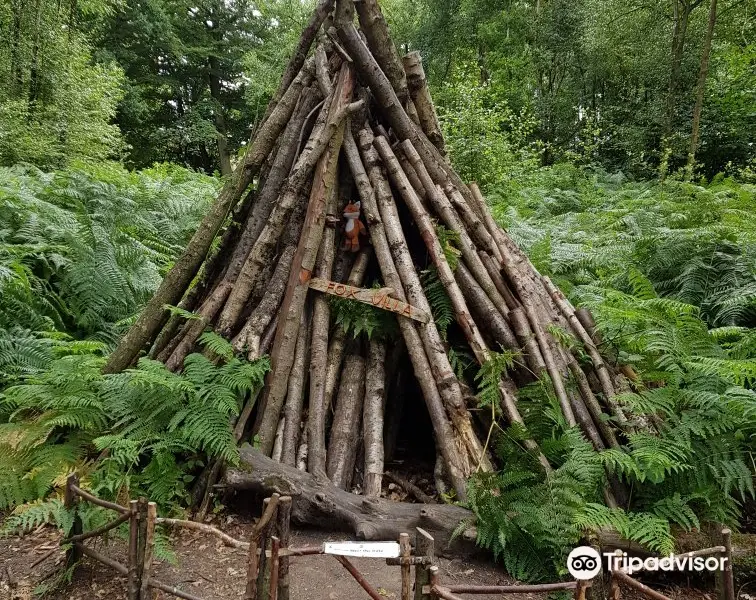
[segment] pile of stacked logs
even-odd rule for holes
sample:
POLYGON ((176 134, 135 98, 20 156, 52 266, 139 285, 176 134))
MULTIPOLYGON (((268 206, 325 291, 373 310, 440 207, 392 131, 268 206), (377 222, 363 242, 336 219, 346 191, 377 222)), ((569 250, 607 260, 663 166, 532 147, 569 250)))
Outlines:
MULTIPOLYGON (((182 369, 184 358, 198 347, 198 337, 208 328, 232 341, 235 350, 253 360, 269 353, 272 366, 261 394, 248 398, 234 429, 239 440, 259 438, 259 453, 346 490, 358 487, 366 497, 381 494, 387 398, 396 382, 415 378, 432 424, 438 458, 437 487, 451 486, 458 499, 465 499, 467 479, 472 473, 496 468, 486 444, 491 425, 468 409, 475 405, 474 383, 456 374, 449 359, 449 340, 454 339, 482 366, 500 349, 517 353, 516 363, 498 382, 500 414, 510 423, 524 423, 517 401, 518 387, 540 379, 552 387, 568 425, 577 425, 596 448, 616 447, 628 420, 614 399, 623 377, 599 354, 590 314, 575 309, 553 283, 541 275, 493 217, 477 185, 464 183, 451 166, 418 52, 399 58, 377 0, 320 0, 263 119, 254 132, 244 156, 184 252, 108 362, 106 370, 114 373, 130 366, 145 350, 174 370, 182 369), (399 335, 351 338, 336 321, 330 296, 336 294, 351 302, 367 302, 395 318, 399 335), (446 333, 436 324, 421 273, 434 270, 457 320, 446 333), (165 305, 178 305, 200 317, 189 319, 177 311, 169 318, 165 305), (578 344, 560 344, 555 327, 572 335, 578 344)), ((546 471, 552 467, 533 439, 525 445, 546 471)), ((622 504, 618 485, 605 493, 609 505, 622 504)), ((221 465, 207 479, 215 481, 221 465)))

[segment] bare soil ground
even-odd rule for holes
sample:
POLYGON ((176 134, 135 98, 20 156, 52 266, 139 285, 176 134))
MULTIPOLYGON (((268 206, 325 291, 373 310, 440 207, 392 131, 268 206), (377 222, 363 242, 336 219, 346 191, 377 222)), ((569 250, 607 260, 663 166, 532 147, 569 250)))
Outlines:
MULTIPOLYGON (((245 550, 226 547, 215 538, 199 532, 175 531, 170 538, 177 560, 175 566, 163 560, 154 564, 155 576, 164 582, 208 600, 226 600, 243 597, 245 576, 245 550)), ((60 536, 53 528, 42 528, 28 535, 0 540, 0 565, 6 565, 19 584, 14 597, 10 595, 5 567, 0 567, 3 577, 0 586, 0 598, 28 600, 31 591, 47 574, 55 572, 60 566, 63 556, 57 551, 32 569, 32 564, 57 546, 60 536)), ((330 556, 308 556, 291 559, 291 600, 354 600, 368 597, 341 565, 330 556)), ((72 582, 45 596, 55 600, 88 600, 125 598, 125 579, 103 565, 86 558, 77 569, 72 582)), ((496 584, 503 585, 514 583, 498 565, 489 560, 472 558, 460 559, 439 558, 443 583, 496 584)), ((399 567, 388 566, 380 559, 353 559, 355 564, 369 582, 387 599, 399 598, 399 567)), ((675 600, 715 600, 715 593, 685 587, 686 582, 678 581, 673 585, 654 582, 653 586, 675 600)), ((348 540, 350 536, 307 530, 292 531, 292 546, 319 544, 328 540, 348 540)), ((253 520, 235 516, 227 516, 215 524, 236 538, 245 539, 251 531, 253 520)), ((125 541, 112 539, 107 542, 96 542, 97 549, 122 563, 125 559, 125 541)), ((546 598, 544 594, 523 593, 505 596, 511 600, 520 600, 546 598)), ((641 598, 625 589, 621 598, 634 600, 641 598)), ((169 598, 165 594, 155 593, 154 600, 169 598)), ((476 596, 482 600, 493 600, 496 596, 476 596)))

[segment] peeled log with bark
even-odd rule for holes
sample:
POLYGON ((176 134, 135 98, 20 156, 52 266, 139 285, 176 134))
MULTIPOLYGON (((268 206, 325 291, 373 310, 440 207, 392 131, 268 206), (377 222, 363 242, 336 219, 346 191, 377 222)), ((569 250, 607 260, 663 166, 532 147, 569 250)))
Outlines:
POLYGON ((436 112, 431 98, 422 64, 420 53, 416 51, 403 56, 403 66, 406 73, 407 85, 419 119, 420 125, 430 141, 437 147, 439 151, 445 154, 445 144, 436 112))
POLYGON ((307 366, 310 347, 310 341, 311 329, 306 309, 305 309, 299 329, 291 375, 289 379, 284 415, 285 426, 283 432, 283 438, 281 462, 291 466, 295 466, 302 416, 305 398, 307 366))
MULTIPOLYGON (((327 297, 323 294, 314 296, 313 307, 311 349, 309 371, 310 376, 309 389, 309 409, 306 427, 309 439, 315 441, 307 445, 309 472, 314 473, 325 473, 326 452, 325 447, 325 420, 326 372, 328 364, 329 331, 330 327, 330 309, 327 297)), ((324 279, 331 279, 336 248, 336 233, 334 228, 326 228, 321 239, 321 245, 316 259, 315 276, 324 279)), ((335 213, 337 206, 337 194, 332 192, 326 207, 326 213, 335 213)))
POLYGON ((346 489, 350 487, 356 459, 365 390, 365 361, 360 355, 348 355, 345 365, 334 410, 334 421, 332 426, 327 456, 327 474, 334 485, 342 489, 346 489))
POLYGON ((363 492, 365 496, 379 496, 381 492, 382 476, 384 469, 384 448, 383 444, 385 392, 385 379, 386 345, 382 340, 373 339, 369 342, 363 414, 364 477, 363 484, 363 492))

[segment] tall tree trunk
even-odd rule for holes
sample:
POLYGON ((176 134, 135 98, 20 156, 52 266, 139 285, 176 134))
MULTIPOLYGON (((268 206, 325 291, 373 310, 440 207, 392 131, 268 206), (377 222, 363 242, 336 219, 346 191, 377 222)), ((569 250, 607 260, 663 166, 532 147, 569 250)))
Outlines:
POLYGON ((208 74, 211 96, 214 101, 213 111, 214 113, 214 123, 217 134, 217 142, 220 170, 222 175, 226 176, 230 175, 232 171, 230 153, 228 146, 226 124, 221 94, 220 67, 218 59, 214 56, 208 57, 209 70, 208 74))
POLYGON ((24 3, 20 1, 12 3, 12 23, 11 60, 11 71, 13 79, 14 92, 18 97, 22 93, 23 81, 21 58, 21 46, 22 12, 24 3))
POLYGON ((694 8, 699 4, 701 0, 694 2, 690 0, 672 0, 673 16, 673 30, 671 54, 671 66, 666 111, 666 116, 664 130, 664 138, 668 141, 673 131, 675 110, 682 71, 682 63, 684 52, 685 40, 691 14, 694 8))
POLYGON ((696 91, 696 99, 693 114, 692 127, 688 157, 686 170, 687 178, 691 180, 693 173, 696 153, 698 148, 700 131, 700 122, 708 74, 713 35, 717 17, 717 0, 710 0, 710 6, 708 24, 701 57, 698 81, 696 91))
POLYGON ((34 39, 32 51, 32 57, 30 71, 29 95, 28 97, 30 109, 33 109, 40 92, 40 72, 39 63, 41 24, 42 13, 40 5, 40 0, 36 0, 34 9, 35 13, 35 22, 34 39))

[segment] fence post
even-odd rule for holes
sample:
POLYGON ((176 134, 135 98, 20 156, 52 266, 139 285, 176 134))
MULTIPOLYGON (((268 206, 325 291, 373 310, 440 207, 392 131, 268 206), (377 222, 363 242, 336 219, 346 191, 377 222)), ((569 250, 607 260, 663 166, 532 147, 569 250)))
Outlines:
POLYGON ((146 547, 147 525, 147 519, 148 503, 146 498, 140 497, 137 502, 138 524, 137 550, 136 557, 137 580, 138 584, 137 598, 139 598, 143 584, 144 570, 144 563, 146 547))
POLYGON ((278 594, 279 563, 280 539, 276 536, 271 536, 271 556, 269 582, 269 600, 277 600, 278 594))
POLYGON ((610 559, 609 567, 610 573, 610 589, 609 600, 620 600, 621 591, 618 580, 614 575, 614 567, 620 568, 621 559, 623 555, 623 550, 617 549, 614 554, 616 559, 610 559))
POLYGON ((427 564, 420 564, 415 566, 415 585, 414 600, 429 600, 432 595, 423 593, 423 587, 430 584, 430 578, 431 568, 435 560, 434 551, 434 538, 427 532, 423 529, 418 527, 416 530, 416 554, 418 557, 423 556, 427 559, 427 564))
POLYGON ((722 584, 722 591, 724 600, 735 600, 734 581, 733 575, 731 529, 726 528, 721 531, 722 537, 722 544, 725 548, 723 555, 725 559, 724 567, 721 572, 722 584))
POLYGON ((431 566, 427 568, 428 578, 428 585, 431 586, 431 590, 427 596, 427 598, 433 599, 438 597, 432 590, 433 586, 439 585, 440 581, 439 570, 437 566, 431 566))
MULTIPOLYGON (((270 566, 267 555, 268 548, 274 522, 277 515, 273 514, 271 519, 262 528, 260 532, 260 550, 259 569, 257 577, 257 600, 268 600, 268 585, 266 585, 270 575, 270 566)), ((266 498, 263 503, 263 514, 268 510, 271 502, 271 498, 266 498)))
POLYGON ((139 596, 139 600, 150 600, 150 589, 149 582, 154 546, 155 527, 157 517, 156 502, 148 502, 146 509, 146 521, 144 527, 139 529, 145 529, 145 537, 143 545, 143 559, 142 563, 139 596))
POLYGON ((140 587, 140 582, 138 578, 138 567, 137 562, 139 538, 139 515, 138 502, 132 499, 129 504, 130 510, 129 525, 128 568, 128 579, 127 583, 128 593, 128 600, 138 600, 140 587))
POLYGON ((620 595, 621 593, 618 581, 612 572, 611 576, 610 593, 609 600, 620 600, 621 596, 620 595))
MULTIPOLYGON (((408 564, 401 564, 401 600, 410 600, 411 588, 411 566, 408 564)), ((409 561, 411 554, 411 547, 408 533, 402 533, 399 535, 400 557, 409 561)))
MULTIPOLYGON (((67 477, 64 499, 64 505, 66 509, 73 512, 73 522, 69 537, 83 533, 83 528, 78 509, 78 499, 76 494, 73 489, 73 486, 79 487, 79 477, 74 473, 67 477)), ((66 567, 71 568, 81 559, 82 555, 81 551, 75 542, 66 553, 66 567)))
MULTIPOLYGON (((292 506, 292 498, 289 496, 283 496, 279 500, 277 519, 277 532, 282 548, 288 549, 290 542, 290 521, 292 506)), ((282 556, 279 558, 278 583, 278 600, 289 600, 290 591, 289 568, 289 556, 282 556)))
POLYGON ((574 598, 576 600, 586 600, 586 592, 589 587, 591 587, 591 582, 583 580, 578 580, 577 585, 575 589, 574 598))

